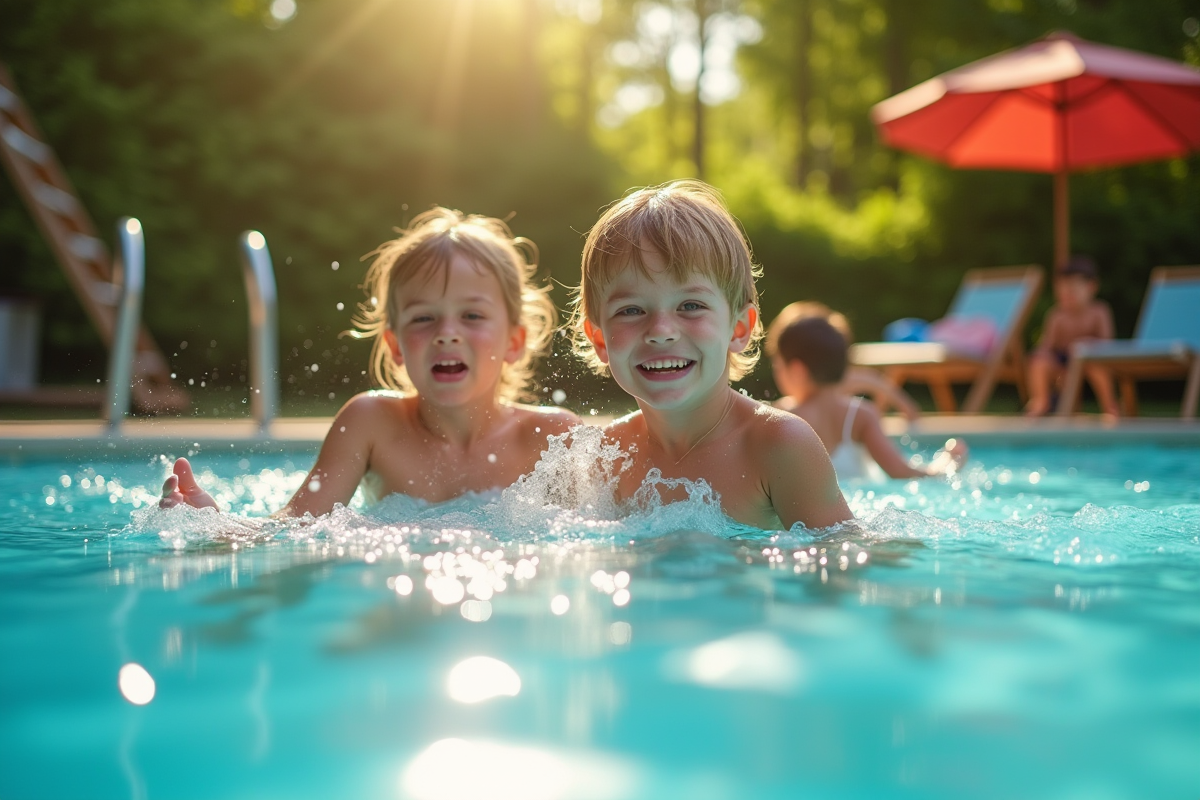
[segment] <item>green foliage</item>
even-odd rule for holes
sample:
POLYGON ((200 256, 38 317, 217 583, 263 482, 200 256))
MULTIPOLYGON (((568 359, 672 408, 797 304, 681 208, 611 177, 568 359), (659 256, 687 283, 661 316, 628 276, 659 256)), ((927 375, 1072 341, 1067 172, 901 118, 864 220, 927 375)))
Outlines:
MULTIPOLYGON (((138 215, 146 227, 148 254, 146 320, 182 376, 224 383, 242 372, 248 331, 235 237, 249 227, 263 231, 274 256, 282 302, 282 347, 291 396, 343 398, 364 385, 365 346, 336 336, 349 325, 367 254, 415 212, 437 203, 512 219, 513 229, 540 244, 544 273, 563 286, 576 283, 581 239, 601 208, 629 186, 691 176, 695 118, 693 91, 670 69, 670 47, 687 43, 687 20, 702 0, 445 0, 300 0, 297 17, 283 25, 271 21, 265 0, 0 0, 0 53, 106 239, 119 215, 138 215), (667 39, 646 40, 645 15, 658 6, 682 23, 667 39), (607 113, 631 85, 650 101, 630 114, 607 113)), ((765 317, 797 298, 819 299, 847 312, 859 338, 873 338, 891 318, 941 315, 965 268, 1051 260, 1051 182, 1049 176, 954 170, 882 148, 868 119, 873 103, 938 73, 1062 28, 1092 39, 1200 64, 1196 0, 731 0, 711 0, 706 8, 757 20, 762 37, 738 50, 742 89, 736 98, 707 108, 706 177, 724 191, 766 269, 762 289, 765 317)), ((1152 266, 1200 262, 1200 159, 1081 174, 1072 178, 1073 248, 1096 256, 1121 335, 1131 333, 1152 266)), ((0 290, 43 297, 47 316, 44 373, 51 380, 93 379, 103 374, 103 350, 11 186, 0 179, 0 290)), ((622 404, 610 383, 588 377, 561 345, 542 382, 610 410, 622 404)), ((747 384, 758 391, 769 386, 761 370, 747 384)))
MULTIPOLYGON (((577 274, 578 236, 612 192, 605 158, 546 113, 524 52, 527 22, 513 5, 469 4, 474 17, 459 23, 464 57, 457 65, 446 63, 446 42, 453 22, 450 3, 309 0, 289 24, 272 31, 257 4, 192 0, 127 0, 0 1, 0 55, 9 65, 27 102, 106 239, 119 215, 139 216, 146 230, 148 279, 144 318, 183 377, 237 374, 247 354, 246 307, 235 241, 242 230, 255 227, 265 233, 274 258, 281 299, 282 351, 292 391, 347 393, 364 385, 365 348, 336 336, 349 325, 366 265, 359 260, 418 211, 437 203, 512 219, 513 229, 541 244, 544 265, 567 281, 577 274)), ((47 300, 47 378, 61 380, 102 375, 103 351, 9 183, 3 180, 0 211, 0 254, 19 269, 4 269, 0 290, 32 292, 47 300)))

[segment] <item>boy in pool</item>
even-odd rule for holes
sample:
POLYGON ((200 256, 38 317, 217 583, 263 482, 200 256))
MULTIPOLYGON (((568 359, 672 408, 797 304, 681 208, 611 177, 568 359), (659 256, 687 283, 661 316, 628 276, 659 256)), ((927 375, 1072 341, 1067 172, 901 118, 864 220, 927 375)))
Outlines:
POLYGON ((842 386, 847 366, 847 342, 845 336, 827 319, 817 316, 793 318, 782 315, 772 323, 768 338, 768 351, 776 384, 784 396, 777 405, 803 418, 811 425, 828 451, 839 480, 845 481, 868 477, 873 460, 892 478, 913 478, 941 474, 958 468, 967 458, 967 446, 960 440, 950 439, 927 467, 916 467, 904 458, 883 432, 878 411, 872 403, 848 394, 842 386))
MULTIPOLYGON (((1029 364, 1029 382, 1030 398, 1024 411, 1031 416, 1042 416, 1050 410, 1052 389, 1063 377, 1070 354, 1071 345, 1079 341, 1113 338, 1114 328, 1111 309, 1107 303, 1096 298, 1098 281, 1095 263, 1089 256, 1075 255, 1055 273, 1053 287, 1056 303, 1047 311, 1042 336, 1029 364)), ((1099 365, 1090 365, 1085 371, 1103 413, 1114 416, 1119 415, 1110 372, 1099 365)))
MULTIPOLYGON (((438 503, 466 493, 506 487, 534 467, 550 436, 566 432, 580 420, 567 410, 530 407, 515 402, 528 388, 534 359, 546 352, 555 326, 555 310, 544 289, 532 288, 537 248, 528 240, 514 237, 501 220, 436 208, 415 217, 410 228, 377 249, 364 286, 370 300, 361 304, 355 322, 364 337, 375 337, 370 363, 374 380, 393 391, 371 391, 355 396, 338 412, 311 471, 280 516, 320 515, 348 502, 361 482, 377 496, 396 492, 438 503)), ((164 485, 162 507, 180 504, 217 508, 215 500, 198 484, 187 460, 180 458, 164 485)))
MULTIPOLYGON (((906 391, 888 381, 875 369, 847 364, 838 388, 845 395, 871 395, 881 407, 895 406, 906 419, 913 421, 921 416, 920 408, 906 391)), ((780 311, 769 327, 765 338, 765 350, 773 365, 780 333, 796 321, 813 317, 824 319, 840 333, 848 345, 854 341, 848 319, 841 313, 818 301, 798 301, 790 304, 780 311)), ((791 410, 792 403, 785 391, 775 405, 786 410, 791 410)))
POLYGON ((585 246, 573 324, 578 352, 597 372, 610 372, 619 385, 636 399, 640 410, 611 424, 605 433, 628 453, 629 467, 620 473, 617 485, 619 500, 633 496, 651 468, 660 470, 664 478, 704 479, 720 495, 723 511, 737 522, 769 530, 799 522, 810 528, 823 528, 852 519, 824 447, 809 425, 797 417, 762 404, 731 389, 730 381, 741 378, 755 365, 762 329, 757 308, 756 273, 747 241, 714 189, 696 181, 680 181, 631 193, 608 209, 589 233, 585 246))

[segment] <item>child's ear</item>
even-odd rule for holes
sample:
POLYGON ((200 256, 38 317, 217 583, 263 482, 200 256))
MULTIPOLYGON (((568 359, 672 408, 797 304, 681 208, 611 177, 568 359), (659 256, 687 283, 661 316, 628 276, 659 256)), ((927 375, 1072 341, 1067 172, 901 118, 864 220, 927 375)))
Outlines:
POLYGON ((609 358, 606 346, 601 329, 586 319, 584 322, 584 333, 592 344, 597 356, 601 363, 608 364, 609 358))
POLYGON ((394 332, 390 329, 383 331, 383 338, 391 354, 393 361, 399 366, 404 366, 404 359, 394 332))
POLYGON ((515 363, 526 353, 527 331, 524 326, 518 325, 512 328, 508 350, 505 355, 505 362, 511 364, 515 363))
POLYGON ((729 349, 730 353, 742 353, 749 344, 752 337, 758 321, 758 308, 752 304, 747 304, 737 315, 734 321, 734 327, 729 349))

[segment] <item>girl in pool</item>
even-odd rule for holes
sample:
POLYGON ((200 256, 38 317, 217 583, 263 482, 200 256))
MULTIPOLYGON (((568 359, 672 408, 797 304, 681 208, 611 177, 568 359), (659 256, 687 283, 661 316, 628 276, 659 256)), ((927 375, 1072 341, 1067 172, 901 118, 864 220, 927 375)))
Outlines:
MULTIPOLYGON (((506 487, 534 467, 550 436, 563 433, 580 421, 568 411, 517 404, 530 383, 533 360, 546 352, 555 326, 555 310, 546 292, 532 287, 537 248, 527 239, 515 238, 502 220, 436 208, 415 217, 410 228, 377 249, 364 286, 368 296, 355 319, 357 337, 375 337, 370 364, 373 379, 388 390, 361 393, 346 403, 335 418, 312 470, 280 516, 322 515, 349 501, 360 482, 375 496, 400 493, 437 503, 468 493, 506 487)), ((216 502, 198 483, 187 460, 180 457, 164 485, 161 506, 187 505, 217 508, 216 502)))
POLYGON ((956 471, 968 459, 968 448, 963 440, 949 439, 928 465, 914 465, 900 453, 884 433, 878 411, 874 405, 848 393, 843 382, 847 368, 847 339, 829 318, 821 316, 790 317, 781 314, 768 335, 768 348, 775 380, 783 396, 778 406, 802 418, 810 424, 829 452, 838 479, 842 482, 873 477, 876 463, 891 478, 916 478, 956 471))

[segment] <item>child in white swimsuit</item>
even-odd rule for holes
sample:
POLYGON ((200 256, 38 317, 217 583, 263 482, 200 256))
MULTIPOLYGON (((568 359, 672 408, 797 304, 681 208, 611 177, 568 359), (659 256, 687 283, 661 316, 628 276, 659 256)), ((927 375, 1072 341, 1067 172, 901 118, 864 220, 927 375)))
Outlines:
POLYGON ((878 479, 882 477, 882 472, 863 445, 853 439, 853 428, 855 419, 863 399, 856 396, 849 399, 849 405, 843 422, 841 440, 829 455, 840 481, 862 480, 867 478, 878 479))
POLYGON ((825 319, 816 316, 784 323, 779 329, 773 324, 768 337, 768 350, 776 383, 783 395, 777 406, 800 416, 811 425, 830 453, 839 481, 844 482, 877 476, 879 467, 891 478, 915 478, 955 471, 967 460, 967 446, 960 440, 950 439, 928 465, 914 465, 899 452, 882 430, 879 412, 873 404, 858 397, 848 397, 840 387, 846 369, 848 348, 844 336, 825 319))

